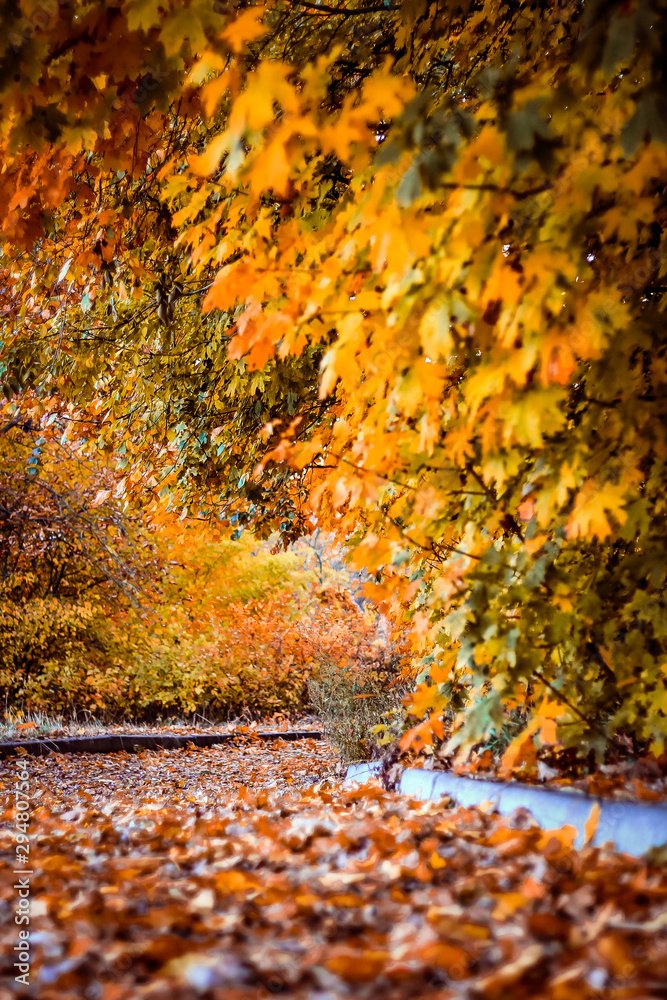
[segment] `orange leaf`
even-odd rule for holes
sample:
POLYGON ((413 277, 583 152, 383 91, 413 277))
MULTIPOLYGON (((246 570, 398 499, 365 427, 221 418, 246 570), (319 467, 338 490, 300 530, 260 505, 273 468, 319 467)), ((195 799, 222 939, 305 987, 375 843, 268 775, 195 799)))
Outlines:
POLYGON ((517 508, 519 517, 525 521, 530 521, 534 515, 535 511, 535 501, 530 497, 520 503, 517 508))
POLYGON ((425 720, 417 726, 413 728, 403 735, 400 741, 400 746, 401 750, 406 750, 414 745, 414 749, 420 749, 421 746, 433 744, 434 736, 442 740, 444 736, 444 723, 441 717, 434 717, 425 720))
POLYGON ((387 952, 366 950, 362 951, 348 949, 326 960, 326 967, 343 979, 354 982, 370 982, 378 978, 387 963, 388 957, 387 952))
POLYGON ((535 769, 537 762, 537 752, 533 737, 539 727, 540 723, 538 718, 533 718, 525 729, 516 737, 512 741, 503 755, 499 772, 501 776, 507 776, 516 771, 529 772, 535 769))
POLYGON ((600 814, 600 808, 599 804, 595 803, 592 808, 589 817, 584 825, 585 839, 585 844, 589 844, 592 840, 598 826, 600 814))

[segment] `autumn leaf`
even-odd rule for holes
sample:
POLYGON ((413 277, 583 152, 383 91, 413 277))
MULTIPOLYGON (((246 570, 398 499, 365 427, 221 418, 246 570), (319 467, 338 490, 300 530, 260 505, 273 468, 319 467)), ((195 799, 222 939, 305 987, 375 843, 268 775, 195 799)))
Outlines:
POLYGON ((243 10, 227 25, 220 34, 220 38, 226 42, 234 52, 240 53, 247 44, 266 33, 266 29, 261 22, 266 9, 261 4, 249 9, 243 10))
POLYGON ((589 479, 576 495, 574 509, 567 524, 568 537, 574 538, 587 535, 603 540, 616 530, 610 521, 610 516, 616 524, 623 526, 627 517, 625 509, 626 497, 625 485, 608 483, 602 486, 589 479))
POLYGON ((600 807, 596 802, 591 809, 591 813, 584 826, 585 842, 587 844, 591 842, 598 827, 600 812, 600 807))

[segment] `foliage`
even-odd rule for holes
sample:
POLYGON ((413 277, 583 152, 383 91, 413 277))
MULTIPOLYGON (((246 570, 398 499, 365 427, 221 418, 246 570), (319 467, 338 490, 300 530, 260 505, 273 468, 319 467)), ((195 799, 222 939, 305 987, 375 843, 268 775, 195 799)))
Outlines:
POLYGON ((57 411, 38 421, 18 410, 0 425, 0 684, 8 700, 19 698, 32 702, 36 691, 49 690, 50 699, 63 686, 72 661, 94 662, 102 651, 108 656, 110 647, 125 648, 122 640, 109 625, 110 616, 127 614, 153 587, 156 564, 148 536, 136 515, 127 512, 111 497, 114 475, 86 454, 80 443, 67 439, 71 424, 57 411))
POLYGON ((252 540, 212 542, 210 529, 180 529, 167 551, 180 567, 165 586, 165 601, 160 610, 160 627, 151 629, 151 653, 136 664, 131 673, 129 701, 139 715, 156 706, 188 712, 200 711, 218 718, 247 712, 262 716, 282 710, 292 714, 309 706, 308 679, 322 662, 340 664, 347 660, 361 664, 371 656, 384 656, 376 645, 377 634, 374 618, 365 619, 339 585, 315 586, 311 577, 299 569, 296 557, 290 553, 272 554, 252 540))
POLYGON ((378 719, 388 716, 387 722, 403 715, 402 706, 405 689, 401 682, 399 657, 387 656, 381 647, 368 650, 363 660, 358 654, 352 658, 337 661, 325 660, 319 664, 308 682, 308 687, 311 703, 321 719, 326 737, 345 763, 369 759, 377 748, 372 732, 378 728, 378 719))
MULTIPOLYGON (((102 1000, 132 1000, 148 991, 153 998, 251 1000, 270 995, 401 1000, 462 995, 493 1000, 510 995, 518 1000, 583 1000, 663 997, 667 968, 664 851, 643 859, 594 847, 574 849, 574 829, 542 830, 521 810, 504 819, 489 810, 455 809, 446 801, 420 802, 370 786, 344 788, 322 779, 331 765, 325 742, 269 744, 249 740, 225 747, 133 755, 56 755, 0 761, 0 778, 9 789, 25 774, 30 787, 29 851, 31 990, 43 1000, 95 993, 102 1000)), ((4 803, 0 831, 0 848, 7 859, 16 859, 16 829, 24 814, 4 803)), ((6 920, 0 969, 7 981, 15 977, 17 926, 6 920)), ((4 908, 15 909, 19 875, 3 878, 0 896, 4 908)))
MULTIPOLYGON (((6 671, 7 698, 30 709, 73 712, 89 709, 96 717, 146 719, 196 713, 211 718, 272 715, 279 710, 294 715, 309 706, 308 679, 319 664, 361 663, 388 655, 378 644, 374 617, 364 618, 345 592, 331 582, 321 588, 300 566, 294 553, 273 553, 249 537, 236 542, 219 538, 205 525, 184 526, 172 520, 163 524, 160 533, 151 536, 161 577, 161 588, 143 608, 93 606, 82 635, 65 632, 77 610, 50 609, 41 645, 35 647, 33 670, 6 671)), ((21 606, 23 634, 44 609, 33 597, 21 606)), ((19 647, 16 633, 7 647, 16 653, 19 647)))
POLYGON ((443 714, 455 721, 450 750, 497 732, 507 712, 521 705, 531 713, 524 739, 602 747, 620 731, 659 750, 667 732, 665 557, 667 347, 664 336, 665 53, 667 9, 663 0, 563 2, 528 6, 505 2, 318 5, 272 0, 265 6, 221 9, 206 0, 88 4, 81 18, 70 4, 29 32, 32 0, 18 0, 4 15, 0 191, 5 195, 2 361, 7 392, 59 390, 79 408, 101 448, 118 446, 123 491, 164 496, 186 514, 216 514, 236 533, 248 522, 262 535, 278 527, 286 542, 317 525, 351 544, 356 567, 381 575, 373 596, 399 620, 408 616, 422 673, 410 707, 425 741, 443 735, 443 714))

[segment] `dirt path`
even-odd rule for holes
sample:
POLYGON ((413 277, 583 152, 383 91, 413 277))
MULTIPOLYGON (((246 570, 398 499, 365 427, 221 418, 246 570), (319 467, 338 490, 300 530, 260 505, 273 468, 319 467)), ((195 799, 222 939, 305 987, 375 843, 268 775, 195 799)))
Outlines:
POLYGON ((1 1000, 24 995, 46 1000, 132 1000, 144 997, 159 1000, 242 1000, 279 995, 316 1000, 488 997, 619 1000, 665 996, 667 976, 667 877, 664 867, 594 849, 574 852, 568 831, 543 833, 521 813, 504 822, 478 811, 453 810, 444 803, 416 803, 371 787, 344 789, 331 779, 333 756, 324 742, 260 744, 248 738, 234 747, 94 756, 65 755, 0 762, 0 777, 7 792, 0 840, 1 1000), (15 875, 20 814, 8 806, 17 780, 29 784, 30 876, 15 875), (20 879, 30 887, 29 987, 15 981, 20 879))

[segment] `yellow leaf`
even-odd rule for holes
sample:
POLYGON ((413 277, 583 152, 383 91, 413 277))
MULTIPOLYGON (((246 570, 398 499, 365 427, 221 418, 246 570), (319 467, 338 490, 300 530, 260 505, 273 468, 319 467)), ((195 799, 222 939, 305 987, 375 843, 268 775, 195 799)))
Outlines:
POLYGON ((450 331, 451 318, 449 310, 443 303, 429 309, 422 319, 419 330, 421 343, 427 357, 434 361, 441 357, 446 359, 453 352, 454 344, 450 331))
POLYGON ((231 84, 227 73, 222 73, 208 83, 202 88, 201 97, 206 115, 210 117, 215 113, 224 94, 231 84))
POLYGON ((402 736, 399 744, 401 749, 406 751, 413 745, 415 749, 419 749, 423 746, 429 746, 433 744, 434 736, 439 739, 443 739, 444 733, 444 723, 441 717, 434 715, 419 724, 407 732, 402 736))
POLYGON ((262 62, 250 77, 246 88, 234 103, 229 120, 229 131, 239 136, 247 127, 258 132, 275 119, 276 114, 274 107, 275 102, 290 114, 298 114, 300 109, 299 101, 294 87, 287 81, 287 77, 292 71, 291 67, 279 62, 262 62))
POLYGON ((423 718, 427 712, 434 708, 442 698, 439 694, 437 685, 429 685, 422 683, 410 694, 408 707, 409 713, 417 718, 423 718))
POLYGON ((265 9, 262 4, 242 11, 220 34, 220 38, 225 41, 236 54, 242 52, 246 43, 255 39, 266 33, 267 29, 261 22, 265 9))
POLYGON ((375 141, 367 124, 367 114, 360 108, 353 106, 353 98, 346 98, 341 114, 335 123, 323 127, 319 132, 319 138, 324 152, 334 152, 341 160, 345 161, 349 158, 350 148, 353 144, 369 144, 375 141))
POLYGON ((450 679, 451 672, 456 662, 456 655, 453 651, 444 656, 443 660, 432 665, 430 669, 430 678, 436 684, 444 683, 450 679))
POLYGON ((101 505, 111 494, 112 490, 99 490, 91 503, 91 507, 97 507, 101 505))
POLYGON ((497 262, 495 267, 485 287, 483 301, 487 303, 500 300, 508 304, 518 303, 523 293, 522 274, 501 263, 497 262))
POLYGON ((213 74, 221 74, 222 78, 227 81, 227 85, 229 85, 229 78, 235 78, 234 69, 225 70, 225 61, 219 53, 210 50, 206 50, 193 66, 188 77, 189 81, 196 86, 200 86, 213 74))
POLYGON ((598 358, 606 346, 610 335, 615 330, 625 330, 632 321, 628 304, 623 302, 621 291, 590 292, 588 297, 582 301, 576 313, 574 323, 569 333, 569 341, 573 352, 578 358, 587 359, 598 358))
POLYGON ((287 194, 291 168, 286 149, 285 138, 278 135, 263 150, 261 157, 258 157, 249 175, 250 186, 253 193, 258 195, 271 188, 279 196, 287 194))
POLYGON ((522 732, 512 740, 502 757, 500 774, 504 777, 518 770, 533 770, 536 763, 536 749, 533 738, 540 725, 539 719, 534 716, 522 732))
POLYGON ((368 121, 376 121, 379 117, 389 120, 394 118, 403 111, 405 104, 412 98, 414 91, 414 87, 406 78, 391 73, 386 69, 375 71, 364 83, 362 93, 362 103, 366 110, 368 121))
POLYGON ((240 871, 231 870, 221 872, 214 874, 212 880, 218 893, 223 896, 236 895, 243 896, 251 890, 257 888, 258 884, 257 879, 253 876, 240 871))
POLYGON ((205 50, 208 43, 199 14, 194 5, 190 7, 178 6, 165 17, 161 17, 160 22, 161 26, 160 37, 167 58, 181 52, 185 40, 189 41, 191 53, 199 53, 205 50))
POLYGON ((485 127, 480 135, 465 147, 455 167, 454 177, 457 182, 464 184, 474 180, 486 172, 488 164, 494 167, 501 163, 505 154, 504 146, 496 129, 492 127, 485 127))
POLYGON ((540 738, 542 745, 557 743, 557 729, 556 720, 566 714, 566 707, 556 699, 549 701, 546 697, 542 702, 537 711, 537 718, 539 722, 540 730, 540 738))
POLYGON ((493 914, 493 918, 502 920, 512 916, 519 909, 526 907, 528 901, 525 895, 521 892, 510 892, 494 894, 493 898, 497 902, 493 914))
POLYGON ((163 17, 159 10, 164 5, 164 0, 131 0, 126 16, 127 20, 127 25, 130 31, 134 31, 139 29, 146 31, 160 23, 163 17))
POLYGON ((624 509, 626 488, 624 484, 607 484, 600 486, 593 480, 588 480, 577 494, 573 511, 566 528, 568 538, 573 538, 590 536, 603 539, 612 534, 614 530, 609 520, 608 515, 614 518, 618 525, 623 525, 627 518, 627 514, 624 509))
POLYGON ((499 165, 503 160, 506 154, 504 143, 501 138, 497 128, 489 126, 483 128, 479 136, 471 143, 470 147, 478 158, 484 158, 493 166, 499 165))

